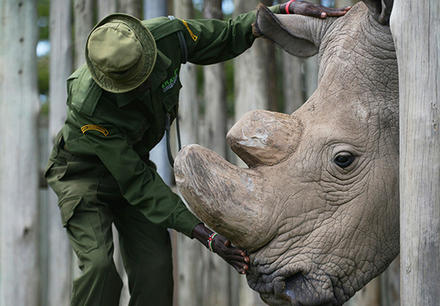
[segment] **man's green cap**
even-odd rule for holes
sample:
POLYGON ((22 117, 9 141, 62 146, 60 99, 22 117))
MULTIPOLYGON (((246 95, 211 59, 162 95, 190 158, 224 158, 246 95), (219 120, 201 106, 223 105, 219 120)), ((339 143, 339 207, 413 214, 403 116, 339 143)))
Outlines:
POLYGON ((96 25, 89 35, 86 45, 86 60, 88 68, 95 82, 102 88, 107 91, 115 93, 120 93, 127 92, 134 89, 143 83, 149 76, 155 65, 157 53, 157 49, 155 41, 150 31, 138 19, 126 14, 113 14, 106 17, 96 25))

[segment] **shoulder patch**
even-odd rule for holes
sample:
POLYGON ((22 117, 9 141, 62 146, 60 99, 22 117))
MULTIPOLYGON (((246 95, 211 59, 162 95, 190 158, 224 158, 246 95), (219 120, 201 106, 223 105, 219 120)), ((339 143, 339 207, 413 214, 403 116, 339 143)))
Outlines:
POLYGON ((91 124, 88 124, 81 127, 81 129, 82 133, 84 134, 88 131, 92 130, 97 131, 101 133, 105 136, 107 136, 109 135, 109 131, 107 129, 100 126, 91 124))
POLYGON ((198 36, 193 33, 188 24, 184 19, 180 19, 185 26, 188 32, 193 40, 193 41, 197 41, 198 37, 198 36))

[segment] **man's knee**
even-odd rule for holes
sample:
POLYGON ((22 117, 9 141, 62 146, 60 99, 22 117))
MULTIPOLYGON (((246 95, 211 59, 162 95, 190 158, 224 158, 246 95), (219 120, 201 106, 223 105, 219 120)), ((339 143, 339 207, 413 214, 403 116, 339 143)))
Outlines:
POLYGON ((108 253, 100 249, 96 249, 89 252, 86 256, 82 256, 82 261, 81 265, 83 266, 85 274, 87 272, 95 275, 98 277, 104 274, 106 278, 110 276, 108 275, 119 278, 113 259, 108 253))

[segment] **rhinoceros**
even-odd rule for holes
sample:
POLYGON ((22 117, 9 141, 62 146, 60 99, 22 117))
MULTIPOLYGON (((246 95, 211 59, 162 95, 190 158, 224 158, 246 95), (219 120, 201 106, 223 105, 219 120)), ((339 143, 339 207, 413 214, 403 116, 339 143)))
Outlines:
POLYGON ((215 153, 198 145, 187 146, 176 157, 175 174, 178 187, 191 209, 213 229, 227 237, 236 245, 248 250, 251 261, 247 278, 249 286, 260 293, 263 300, 270 305, 341 305, 386 268, 399 253, 399 216, 398 165, 399 143, 398 106, 398 76, 395 49, 389 26, 392 0, 363 1, 358 3, 343 17, 322 20, 298 15, 275 15, 262 5, 258 9, 254 31, 273 41, 293 55, 310 56, 318 53, 320 61, 318 88, 306 103, 291 115, 261 110, 250 111, 228 131, 227 140, 233 151, 249 166, 242 169, 229 163, 215 153))

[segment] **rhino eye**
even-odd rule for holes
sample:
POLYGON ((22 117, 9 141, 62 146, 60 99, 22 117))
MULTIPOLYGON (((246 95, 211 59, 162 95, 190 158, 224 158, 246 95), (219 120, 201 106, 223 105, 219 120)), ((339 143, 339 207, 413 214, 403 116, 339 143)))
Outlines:
POLYGON ((334 161, 338 166, 342 168, 346 168, 352 164, 355 159, 355 156, 352 154, 348 152, 341 152, 335 157, 334 161))

